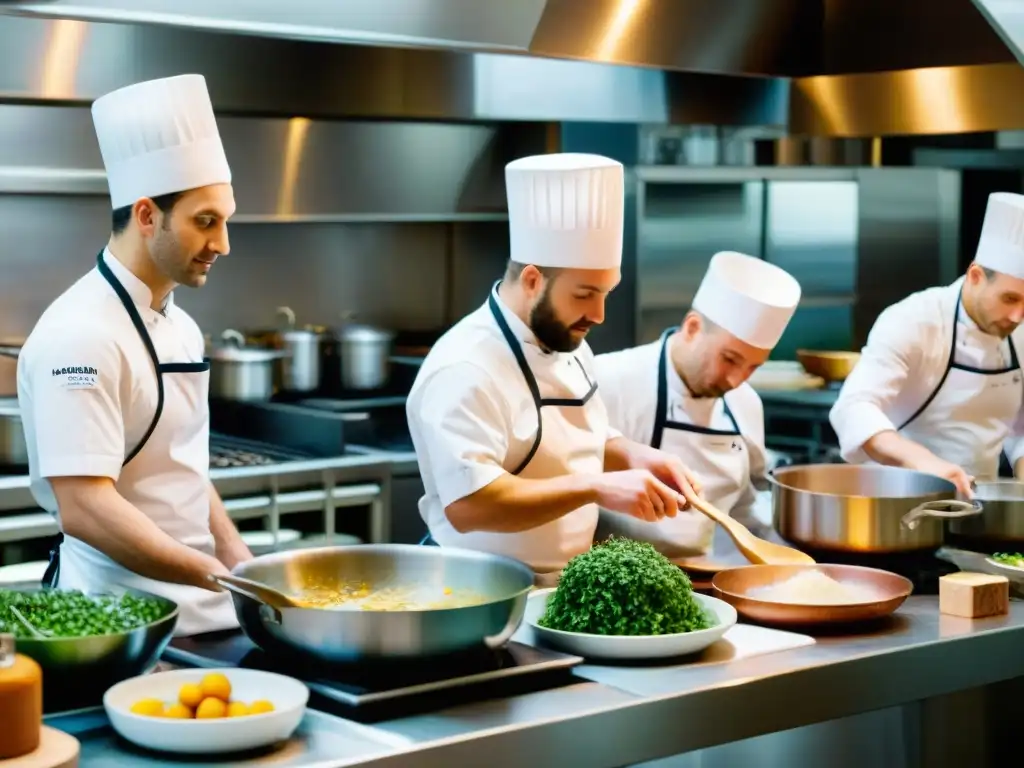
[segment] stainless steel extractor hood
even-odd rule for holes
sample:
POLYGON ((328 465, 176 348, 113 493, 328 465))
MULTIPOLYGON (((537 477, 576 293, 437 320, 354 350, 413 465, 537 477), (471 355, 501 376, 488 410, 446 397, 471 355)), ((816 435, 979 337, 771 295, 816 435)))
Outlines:
MULTIPOLYGON (((788 77, 857 73, 923 67, 1001 63, 1014 59, 969 0, 335 0, 27 0, 0 0, 0 11, 52 18, 168 26, 217 32, 364 46, 433 49, 474 53, 505 53, 712 74, 788 77)), ((994 15, 1013 16, 1011 5, 1024 5, 1016 0, 975 0, 979 6, 992 6, 994 15)))
POLYGON ((0 0, 0 9, 10 13, 89 21, 168 25, 219 32, 371 46, 428 48, 477 52, 519 53, 539 56, 712 73, 787 76, 815 73, 823 10, 821 0, 535 0, 287 0, 45 0, 33 2, 0 0))
POLYGON ((1024 3, 1020 0, 973 0, 974 4, 999 35, 1003 41, 1013 52, 1022 65, 1024 62, 1024 3))

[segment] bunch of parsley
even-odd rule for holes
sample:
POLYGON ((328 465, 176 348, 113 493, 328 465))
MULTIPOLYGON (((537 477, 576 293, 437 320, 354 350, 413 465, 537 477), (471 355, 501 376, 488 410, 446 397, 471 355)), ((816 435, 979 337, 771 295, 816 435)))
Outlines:
POLYGON ((717 623, 716 617, 702 608, 693 595, 692 584, 686 574, 648 543, 614 537, 571 559, 563 571, 558 587, 549 597, 545 613, 538 622, 540 626, 563 631, 604 635, 656 635, 680 633, 710 628, 717 623))

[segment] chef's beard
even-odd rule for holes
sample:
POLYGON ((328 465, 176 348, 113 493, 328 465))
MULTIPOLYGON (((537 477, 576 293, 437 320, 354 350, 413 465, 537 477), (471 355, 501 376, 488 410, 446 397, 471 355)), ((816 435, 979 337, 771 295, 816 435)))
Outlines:
POLYGON ((531 311, 529 319, 529 327, 543 347, 551 351, 563 353, 575 351, 583 342, 587 331, 593 324, 582 318, 568 326, 558 319, 550 297, 550 282, 545 287, 544 291, 537 303, 531 311), (572 335, 572 331, 581 332, 577 338, 572 335))

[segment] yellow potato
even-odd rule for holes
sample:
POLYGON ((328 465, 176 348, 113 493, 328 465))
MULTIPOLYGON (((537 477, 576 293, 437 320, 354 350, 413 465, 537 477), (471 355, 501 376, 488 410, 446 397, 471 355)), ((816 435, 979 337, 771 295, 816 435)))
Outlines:
POLYGON ((153 717, 163 717, 165 712, 165 705, 163 701, 156 699, 144 699, 138 701, 130 707, 130 711, 134 714, 153 717))
POLYGON ((186 707, 194 709, 199 705, 204 697, 203 691, 199 684, 190 683, 182 686, 179 692, 179 702, 186 707))
POLYGON ((270 702, 266 700, 256 700, 249 705, 249 714, 254 715, 268 713, 274 711, 274 705, 270 702))
POLYGON ((222 718, 227 715, 227 704, 219 698, 212 697, 208 697, 203 699, 196 711, 195 715, 196 719, 211 719, 222 718))
POLYGON ((244 702, 238 701, 229 702, 227 709, 227 717, 241 717, 249 715, 249 707, 244 702))
POLYGON ((193 719, 194 715, 193 710, 189 707, 182 703, 177 702, 168 707, 164 715, 164 716, 171 719, 193 719))
POLYGON ((205 676, 200 683, 200 687, 203 697, 207 698, 211 697, 219 699, 226 704, 230 699, 232 688, 230 682, 225 675, 218 673, 212 673, 205 676))

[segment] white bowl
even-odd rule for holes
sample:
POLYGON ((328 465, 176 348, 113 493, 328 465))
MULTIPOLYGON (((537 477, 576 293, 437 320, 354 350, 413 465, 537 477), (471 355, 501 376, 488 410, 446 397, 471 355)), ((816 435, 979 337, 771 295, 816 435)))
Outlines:
POLYGON ((190 754, 209 754, 241 751, 267 746, 290 738, 302 720, 309 696, 308 687, 291 677, 256 670, 229 668, 225 669, 184 669, 139 676, 122 681, 106 691, 103 702, 109 720, 115 731, 128 741, 151 750, 190 754), (255 700, 266 699, 275 706, 272 712, 241 717, 200 720, 183 720, 136 715, 129 710, 138 700, 156 698, 170 704, 177 701, 180 688, 187 683, 199 683, 205 675, 216 672, 224 674, 232 685, 231 699, 250 703, 255 700))
POLYGON ((722 600, 693 592, 693 597, 704 607, 711 610, 719 621, 713 628, 683 633, 646 636, 617 636, 570 632, 541 627, 537 623, 545 611, 548 598, 555 589, 536 590, 530 594, 524 616, 525 621, 539 639, 554 648, 569 653, 590 658, 613 660, 670 658, 693 654, 704 650, 723 637, 726 632, 737 623, 737 613, 734 607, 722 600))

